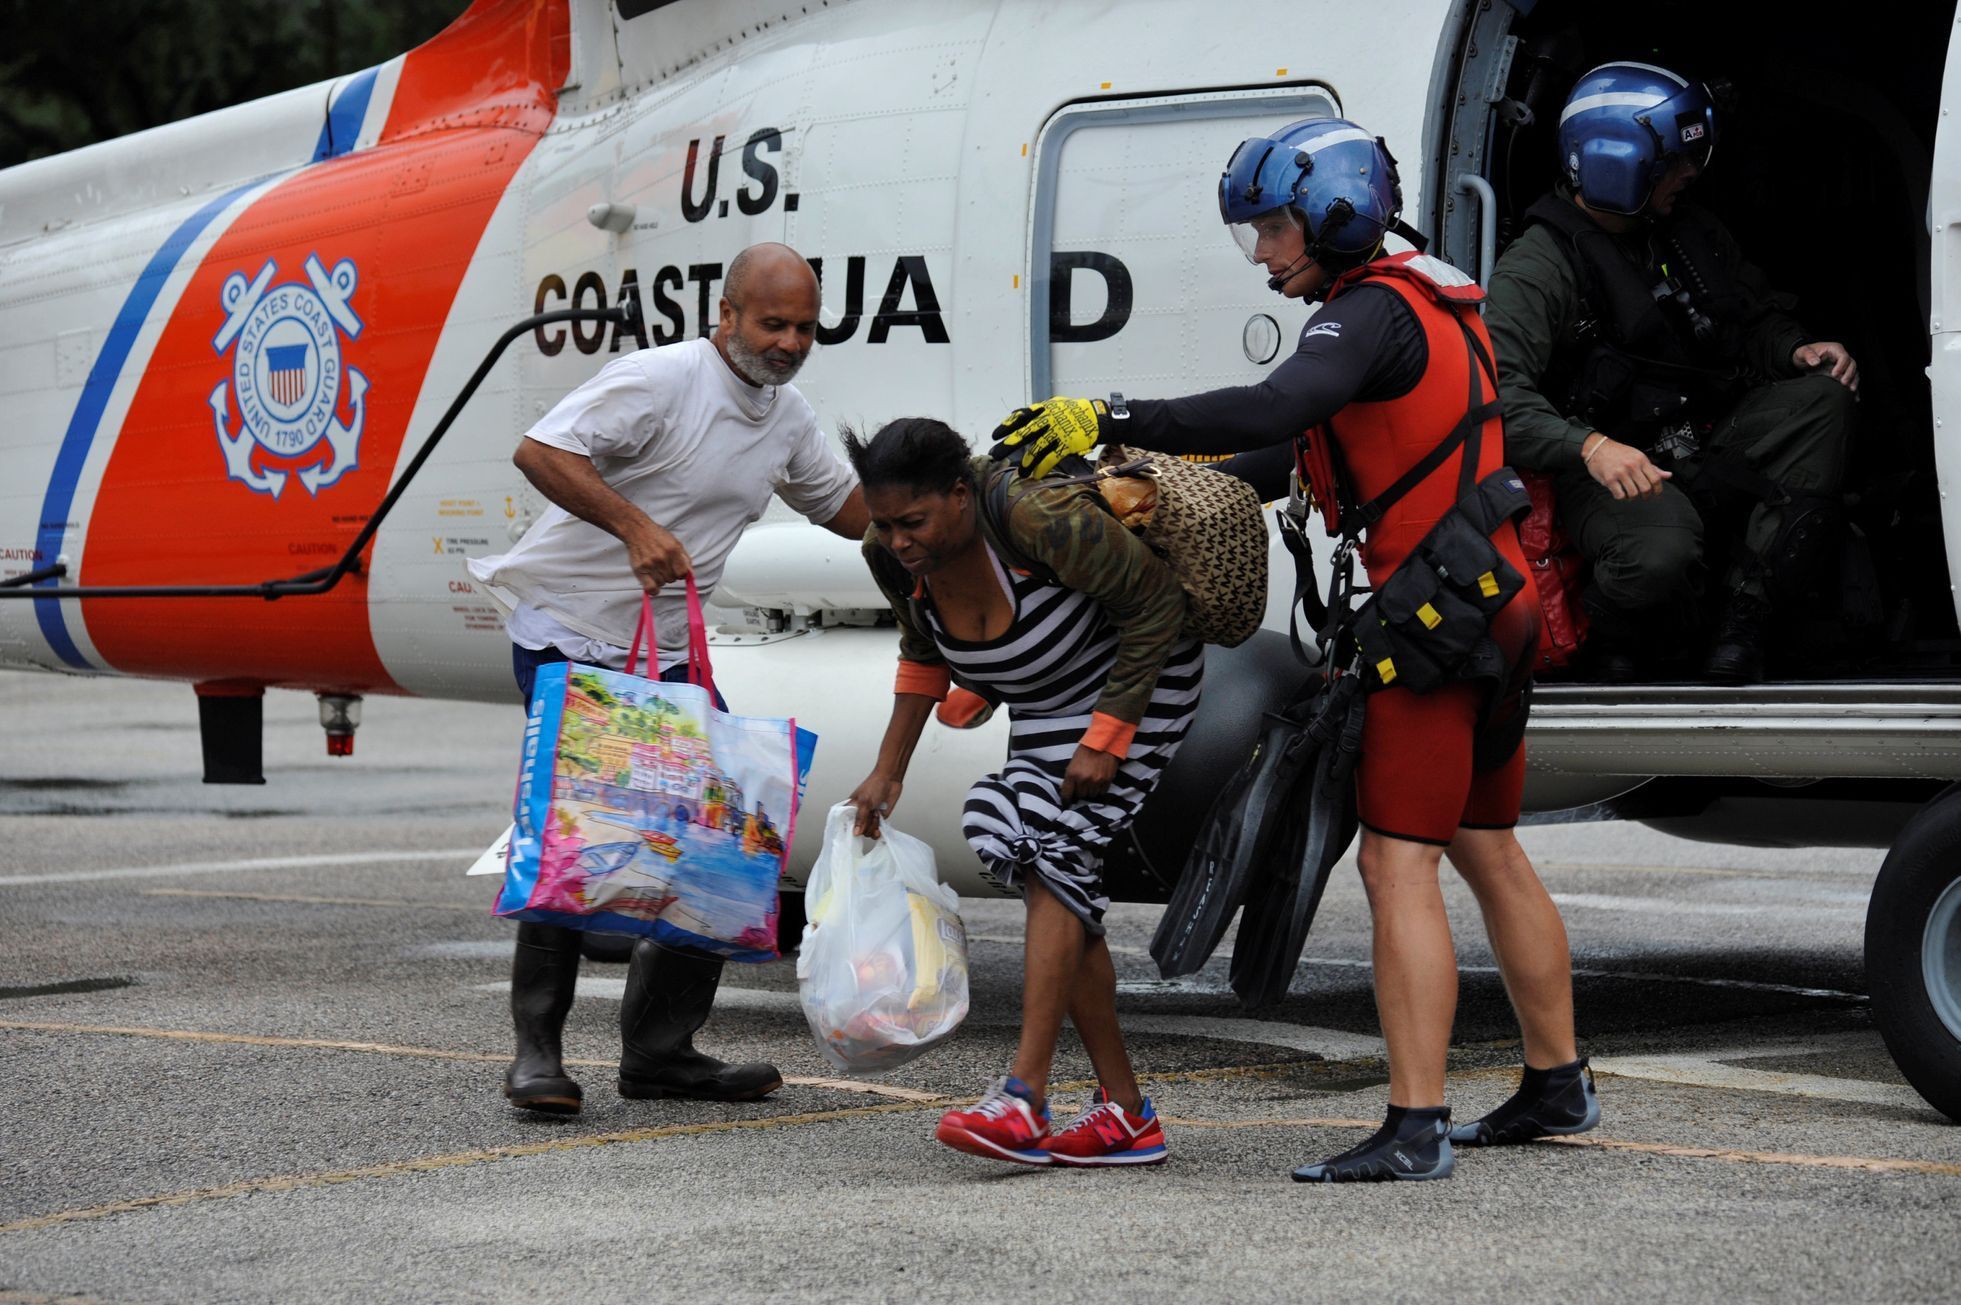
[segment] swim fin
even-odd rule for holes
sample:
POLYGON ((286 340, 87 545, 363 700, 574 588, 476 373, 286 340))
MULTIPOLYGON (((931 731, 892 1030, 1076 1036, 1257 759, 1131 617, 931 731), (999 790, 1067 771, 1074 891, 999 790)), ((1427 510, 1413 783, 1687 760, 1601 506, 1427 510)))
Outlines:
POLYGON ((1268 858, 1272 868, 1248 898, 1235 944, 1230 973, 1231 986, 1247 1010, 1273 1005, 1286 997, 1331 870, 1355 837, 1359 825, 1352 778, 1359 759, 1365 701, 1359 676, 1347 676, 1335 681, 1306 732, 1312 759, 1292 788, 1278 796, 1284 811, 1284 836, 1275 840, 1268 858))
POLYGON ((1326 680, 1317 674, 1279 711, 1266 713, 1252 753, 1220 790, 1198 834, 1151 943, 1151 953, 1165 978, 1193 974, 1206 964, 1248 894, 1257 870, 1266 863, 1292 805, 1285 796, 1296 787, 1314 756, 1307 730, 1325 692, 1326 680))

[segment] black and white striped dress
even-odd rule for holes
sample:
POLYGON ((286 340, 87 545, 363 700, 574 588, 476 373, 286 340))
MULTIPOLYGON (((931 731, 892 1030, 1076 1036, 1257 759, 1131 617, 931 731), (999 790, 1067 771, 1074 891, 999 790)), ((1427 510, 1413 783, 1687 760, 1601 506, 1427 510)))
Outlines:
POLYGON ((935 643, 957 679, 975 687, 1008 708, 1011 722, 1009 757, 1003 770, 980 780, 968 791, 962 830, 981 861, 985 877, 1007 888, 1021 889, 1024 874, 1034 874, 1098 936, 1109 900, 1101 879, 1102 850, 1131 822, 1179 746, 1199 700, 1203 668, 1203 644, 1181 637, 1160 673, 1144 717, 1110 788, 1098 798, 1062 806, 1060 787, 1117 657, 1119 633, 1094 600, 1078 591, 1008 571, 990 549, 989 557, 1015 612, 1008 629, 997 639, 971 643, 948 636, 929 602, 926 607, 935 643))

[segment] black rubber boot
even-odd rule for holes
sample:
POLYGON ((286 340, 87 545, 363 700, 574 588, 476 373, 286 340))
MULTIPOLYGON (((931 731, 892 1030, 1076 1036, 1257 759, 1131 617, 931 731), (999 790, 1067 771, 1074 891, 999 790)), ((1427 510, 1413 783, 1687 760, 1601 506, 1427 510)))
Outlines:
POLYGON ((629 968, 621 1010, 622 1055, 619 1078, 620 1094, 631 1099, 678 1097, 723 1101, 759 1100, 782 1085, 781 1075, 774 1066, 760 1063, 730 1065, 694 1050, 692 1039, 708 1018, 724 965, 722 958, 662 945, 648 938, 637 943, 629 968))
POLYGON ((1452 1143, 1467 1146, 1505 1145, 1527 1142, 1539 1137, 1571 1135, 1591 1130, 1598 1124, 1602 1112, 1587 1058, 1548 1069, 1524 1068, 1520 1089, 1500 1107, 1478 1120, 1451 1130, 1452 1143))
POLYGON ((1390 1105, 1384 1124, 1368 1140, 1327 1160, 1295 1169, 1292 1177, 1299 1182, 1414 1181, 1450 1178, 1455 1166, 1448 1107, 1408 1108, 1390 1105))
POLYGON ((504 1095, 517 1107, 552 1114, 575 1114, 581 1109, 582 1088, 563 1072, 561 1033, 573 999, 579 967, 580 932, 527 921, 519 924, 512 968, 511 1007, 516 1040, 516 1058, 505 1074, 504 1095))
POLYGON ((1763 679, 1765 626, 1771 609, 1763 600, 1744 593, 1733 595, 1725 609, 1712 647, 1704 666, 1704 676, 1715 683, 1730 684, 1756 683, 1763 679))

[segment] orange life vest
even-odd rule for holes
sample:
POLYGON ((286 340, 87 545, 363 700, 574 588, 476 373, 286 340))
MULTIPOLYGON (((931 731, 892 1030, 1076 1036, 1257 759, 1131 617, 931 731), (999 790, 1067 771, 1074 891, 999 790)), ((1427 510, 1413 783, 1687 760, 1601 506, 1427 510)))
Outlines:
MULTIPOLYGON (((1407 393, 1389 400, 1352 402, 1300 440, 1300 465, 1333 534, 1343 528, 1341 503, 1347 498, 1350 511, 1379 497, 1441 444, 1469 411, 1496 398, 1496 378, 1466 343, 1466 329, 1486 360, 1492 355, 1490 341, 1477 309, 1484 292, 1459 270, 1427 255, 1402 253, 1369 262, 1338 277, 1328 293, 1329 302, 1356 283, 1375 282, 1402 296, 1424 333, 1428 358, 1422 379, 1407 393), (1337 465, 1346 483, 1337 482, 1337 465)), ((1461 454, 1451 456, 1381 513, 1380 520, 1347 521, 1354 533, 1366 532, 1361 556, 1374 584, 1383 581, 1457 501, 1461 484, 1475 483, 1504 465, 1503 422, 1494 411, 1478 431, 1476 468, 1468 478, 1461 478, 1461 454)), ((1523 572, 1526 564, 1509 522, 1495 537, 1502 553, 1523 572)))

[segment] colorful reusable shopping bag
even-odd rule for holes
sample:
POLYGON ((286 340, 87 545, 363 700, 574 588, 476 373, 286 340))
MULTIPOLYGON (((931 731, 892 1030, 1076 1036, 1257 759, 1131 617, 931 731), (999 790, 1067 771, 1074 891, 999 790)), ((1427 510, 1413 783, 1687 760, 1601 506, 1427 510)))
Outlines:
POLYGON ((645 641, 649 670, 655 659, 651 602, 646 602, 625 673, 571 662, 544 666, 537 671, 524 742, 510 855, 496 915, 596 931, 644 935, 746 961, 768 961, 777 955, 778 887, 817 737, 790 719, 750 718, 716 709, 704 619, 692 575, 688 580, 690 635, 689 683, 666 682, 632 673, 645 641))

